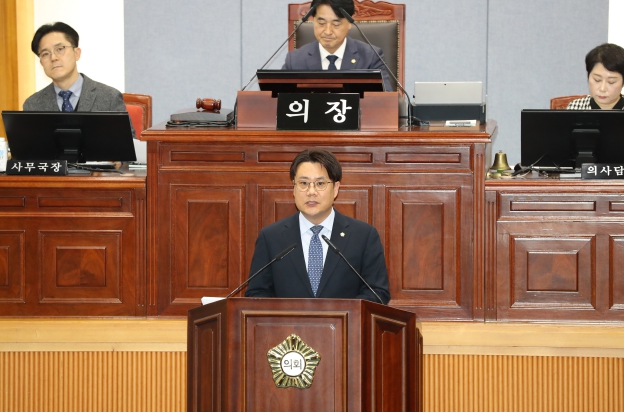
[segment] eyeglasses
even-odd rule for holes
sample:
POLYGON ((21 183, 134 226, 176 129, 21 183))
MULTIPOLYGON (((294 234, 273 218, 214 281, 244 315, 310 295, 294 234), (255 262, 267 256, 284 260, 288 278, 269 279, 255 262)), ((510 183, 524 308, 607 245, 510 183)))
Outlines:
MULTIPOLYGON (((57 57, 61 57, 65 54, 66 50, 66 49, 71 48, 73 50, 74 46, 69 46, 63 45, 61 46, 57 46, 53 48, 53 52, 57 57)), ((52 54, 53 53, 47 50, 43 50, 39 55, 40 61, 45 61, 50 60, 52 54)))
POLYGON ((326 190, 330 183, 334 183, 330 181, 324 181, 322 180, 313 182, 303 181, 304 180, 300 181, 293 182, 295 186, 296 186, 298 190, 304 192, 308 190, 311 184, 317 191, 322 191, 326 190))

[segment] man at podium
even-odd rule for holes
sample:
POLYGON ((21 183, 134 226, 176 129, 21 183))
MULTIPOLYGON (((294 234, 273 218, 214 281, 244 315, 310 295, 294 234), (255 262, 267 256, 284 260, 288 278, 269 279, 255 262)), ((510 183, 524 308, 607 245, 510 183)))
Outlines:
POLYGON ((293 183, 293 195, 299 212, 262 229, 257 239, 251 266, 250 275, 255 273, 291 245, 295 245, 294 250, 282 259, 274 262, 250 281, 246 293, 246 297, 319 298, 342 298, 363 299, 385 304, 390 300, 387 271, 383 248, 377 230, 369 224, 343 215, 333 208, 334 201, 338 194, 342 175, 341 164, 331 152, 321 149, 308 149, 298 154, 290 168, 290 177, 293 183))
MULTIPOLYGON (((353 25, 340 13, 340 7, 352 16, 355 9, 353 0, 312 0, 311 8, 317 7, 312 11, 314 30, 314 34, 317 40, 292 51, 287 54, 282 70, 343 70, 366 69, 381 69, 385 91, 392 91, 390 77, 385 66, 369 44, 346 36, 353 25)), ((373 46, 383 60, 383 52, 380 48, 373 46)))

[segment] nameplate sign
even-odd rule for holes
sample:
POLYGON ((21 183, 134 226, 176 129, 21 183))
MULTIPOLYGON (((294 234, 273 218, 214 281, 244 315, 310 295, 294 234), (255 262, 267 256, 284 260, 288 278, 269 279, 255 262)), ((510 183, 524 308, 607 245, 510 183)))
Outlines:
POLYGON ((606 164, 584 163, 581 170, 581 179, 624 179, 624 164, 606 164))
POLYGON ((360 97, 358 93, 279 93, 277 107, 277 129, 284 130, 359 130, 360 97))
POLYGON ((50 160, 26 161, 10 160, 7 162, 6 173, 8 175, 67 175, 67 160, 50 160))

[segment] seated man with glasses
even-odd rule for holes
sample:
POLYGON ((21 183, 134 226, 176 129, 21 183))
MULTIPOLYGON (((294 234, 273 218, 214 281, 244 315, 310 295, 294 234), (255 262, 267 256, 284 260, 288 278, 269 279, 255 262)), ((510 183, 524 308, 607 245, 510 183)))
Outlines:
POLYGON ((25 111, 61 111, 66 112, 79 111, 83 112, 104 111, 127 112, 122 95, 119 91, 111 87, 92 80, 85 75, 78 72, 76 61, 80 60, 81 50, 78 46, 79 35, 73 28, 62 22, 43 25, 36 31, 31 44, 31 49, 39 58, 46 75, 52 79, 52 83, 26 99, 23 106, 25 111))
POLYGON ((296 248, 282 259, 275 262, 250 281, 246 293, 247 297, 317 298, 343 298, 362 299, 379 302, 376 293, 386 305, 390 299, 387 269, 382 245, 377 230, 369 224, 346 216, 333 209, 333 203, 338 194, 342 175, 341 165, 331 152, 321 149, 308 149, 298 154, 290 166, 290 177, 293 183, 293 193, 298 213, 263 228, 258 236, 249 274, 253 274, 290 246, 296 244, 296 248), (323 236, 327 237, 345 257, 375 292, 373 293, 338 254, 330 249, 323 236))

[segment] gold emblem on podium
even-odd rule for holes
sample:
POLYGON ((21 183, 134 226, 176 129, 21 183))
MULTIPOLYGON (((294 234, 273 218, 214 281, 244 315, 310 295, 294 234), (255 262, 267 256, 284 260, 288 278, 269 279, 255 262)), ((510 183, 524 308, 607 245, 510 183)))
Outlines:
POLYGON ((267 353, 267 357, 269 365, 272 369, 273 379, 277 387, 283 388, 294 387, 301 389, 308 389, 312 384, 315 370, 321 359, 320 355, 314 349, 310 347, 296 334, 292 334, 280 344, 271 349, 267 353))

